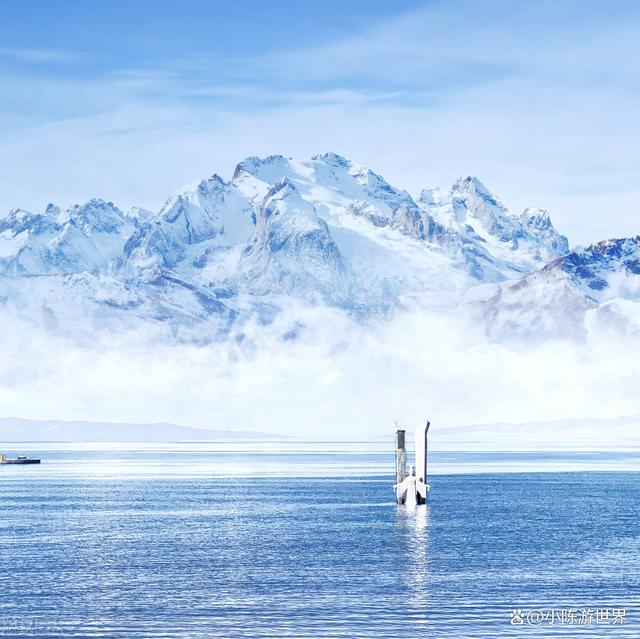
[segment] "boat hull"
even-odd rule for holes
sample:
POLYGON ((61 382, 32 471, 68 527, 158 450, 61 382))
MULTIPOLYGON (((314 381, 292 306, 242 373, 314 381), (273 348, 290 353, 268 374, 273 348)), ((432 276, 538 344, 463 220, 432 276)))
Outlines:
POLYGON ((36 459, 19 460, 13 459, 7 459, 0 461, 0 465, 15 465, 36 464, 40 464, 42 460, 36 459))

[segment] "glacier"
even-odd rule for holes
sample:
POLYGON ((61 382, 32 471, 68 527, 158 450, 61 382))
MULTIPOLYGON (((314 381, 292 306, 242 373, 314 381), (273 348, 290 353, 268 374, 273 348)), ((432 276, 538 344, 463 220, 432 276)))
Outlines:
POLYGON ((401 311, 428 309, 443 313, 463 308, 481 317, 490 340, 581 336, 598 325, 628 331, 638 330, 640 238, 614 240, 571 250, 567 238, 556 230, 547 211, 531 208, 515 215, 475 176, 459 178, 450 189, 426 188, 413 196, 368 168, 330 152, 301 160, 275 155, 264 158, 250 157, 239 163, 229 180, 216 174, 173 193, 158 212, 136 207, 124 212, 111 202, 98 199, 64 209, 51 204, 41 214, 15 209, 0 218, 0 313, 88 341, 96 330, 119 332, 140 327, 180 341, 208 342, 232 336, 240 340, 247 325, 271 326, 286 314, 290 325, 281 327, 283 338, 295 337, 295 329, 314 308, 323 307, 358 322, 379 322, 401 311))

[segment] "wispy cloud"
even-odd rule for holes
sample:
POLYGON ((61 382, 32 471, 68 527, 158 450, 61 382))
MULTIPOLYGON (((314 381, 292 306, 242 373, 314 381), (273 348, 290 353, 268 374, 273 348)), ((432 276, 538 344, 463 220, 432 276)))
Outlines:
POLYGON ((21 63, 40 64, 74 63, 79 61, 79 55, 64 50, 35 48, 24 48, 2 47, 0 50, 0 57, 7 58, 21 63))

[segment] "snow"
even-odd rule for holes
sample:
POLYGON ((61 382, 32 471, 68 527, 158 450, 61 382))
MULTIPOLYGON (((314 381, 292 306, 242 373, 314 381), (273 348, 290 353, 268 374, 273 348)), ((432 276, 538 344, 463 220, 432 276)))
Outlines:
POLYGON ((4 259, 16 256, 19 252, 25 246, 29 239, 28 231, 23 231, 15 235, 12 234, 11 230, 8 229, 1 233, 0 234, 0 259, 4 259))

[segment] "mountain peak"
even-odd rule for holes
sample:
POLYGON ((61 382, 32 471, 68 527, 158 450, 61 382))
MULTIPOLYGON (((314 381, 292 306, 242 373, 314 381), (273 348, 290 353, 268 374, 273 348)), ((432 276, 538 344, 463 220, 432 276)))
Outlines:
POLYGON ((104 200, 100 198, 92 198, 86 202, 82 204, 75 204, 69 207, 69 211, 78 211, 101 210, 119 211, 119 209, 115 206, 113 202, 104 200))
POLYGON ((264 200, 265 204, 269 199, 282 199, 294 193, 299 196, 299 194, 294 184, 286 177, 276 182, 269 190, 265 196, 264 200), (273 196, 278 196, 277 198, 273 196))
POLYGON ((74 205, 68 210, 69 220, 74 224, 84 227, 85 230, 92 229, 98 231, 110 233, 115 231, 127 221, 122 211, 114 205, 111 201, 107 202, 99 198, 93 198, 84 204, 78 204, 74 205))
POLYGON ((244 173, 247 173, 254 176, 261 170, 270 166, 286 164, 290 159, 278 154, 261 158, 257 156, 249 156, 239 163, 234 170, 233 179, 235 179, 244 173))
POLYGON ((497 204, 499 203, 497 199, 489 189, 475 176, 467 176, 467 177, 456 180, 452 188, 452 191, 474 194, 479 196, 484 199, 488 199, 497 204))
POLYGON ((27 219, 35 216, 34 214, 22 208, 17 207, 9 210, 9 212, 5 215, 3 219, 8 221, 10 220, 14 223, 19 223, 27 219))
MULTIPOLYGON (((629 277, 634 277, 640 275, 640 236, 635 237, 605 240, 591 245, 586 248, 576 250, 547 265, 541 272, 553 273, 558 269, 571 276, 573 280, 593 291, 602 291, 612 288, 616 290, 621 286, 617 276, 624 274, 629 277), (611 274, 618 274, 612 281, 611 274)), ((628 287, 628 294, 633 287, 628 287)))
MULTIPOLYGON (((640 275, 640 236, 625 238, 615 238, 601 241, 584 248, 574 251, 563 258, 568 266, 567 270, 571 270, 575 267, 580 268, 588 264, 591 268, 595 264, 599 264, 599 269, 606 269, 623 270, 629 274, 640 275)), ((577 273, 584 277, 585 271, 581 270, 577 273)))
POLYGON ((55 226, 55 220, 52 220, 48 215, 42 214, 34 214, 22 208, 12 208, 4 218, 0 218, 0 232, 10 229, 13 235, 15 236, 27 230, 33 233, 38 233, 50 226, 55 226))
POLYGON ((221 176, 214 172, 209 178, 201 180, 198 186, 201 188, 217 188, 222 187, 227 185, 227 183, 221 176))
POLYGON ((343 168, 349 169, 352 165, 351 161, 340 155, 333 152, 329 152, 322 154, 317 154, 312 156, 311 160, 320 161, 333 166, 343 168))
POLYGON ((552 224, 549 213, 545 209, 530 208, 526 208, 520 216, 520 221, 527 227, 534 228, 542 231, 551 228, 552 224))
POLYGON ((205 196, 205 197, 214 195, 224 190, 229 185, 222 177, 217 174, 212 174, 209 178, 201 180, 193 191, 205 196))
POLYGON ((45 210, 44 214, 50 217, 55 218, 60 215, 62 211, 60 207, 52 203, 49 203, 45 209, 45 210))

